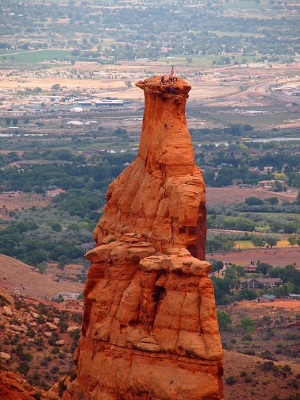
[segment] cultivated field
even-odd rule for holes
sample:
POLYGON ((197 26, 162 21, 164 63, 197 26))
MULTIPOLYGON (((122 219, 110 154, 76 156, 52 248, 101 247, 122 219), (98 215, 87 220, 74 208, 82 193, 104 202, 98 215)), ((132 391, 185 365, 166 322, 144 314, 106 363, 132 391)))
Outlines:
POLYGON ((206 195, 207 205, 216 205, 221 204, 225 205, 228 204, 232 204, 243 203, 247 197, 255 197, 259 198, 263 200, 272 197, 277 197, 280 202, 284 201, 288 201, 292 202, 296 200, 297 192, 293 193, 281 193, 264 190, 256 188, 252 189, 227 188, 216 188, 206 187, 206 195))
POLYGON ((290 264, 294 264, 300 268, 300 247, 295 247, 293 248, 285 248, 262 249, 258 250, 256 249, 241 251, 225 253, 207 253, 206 256, 208 258, 212 258, 216 260, 220 260, 224 263, 231 263, 239 265, 249 265, 251 261, 256 263, 259 261, 265 263, 271 264, 273 266, 279 266, 283 267, 290 264))

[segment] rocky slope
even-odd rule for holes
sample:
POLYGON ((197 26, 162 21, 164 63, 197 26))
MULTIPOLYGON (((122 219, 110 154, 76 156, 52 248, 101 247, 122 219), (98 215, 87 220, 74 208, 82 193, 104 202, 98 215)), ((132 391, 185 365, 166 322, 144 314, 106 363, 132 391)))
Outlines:
MULTIPOLYGON (((206 228, 205 188, 201 173, 195 165, 192 145, 185 118, 185 106, 190 87, 184 80, 175 78, 172 82, 161 83, 161 77, 153 77, 136 84, 145 91, 145 112, 138 156, 128 168, 109 186, 105 211, 94 232, 96 247, 85 255, 92 262, 84 292, 85 304, 82 334, 75 356, 77 368, 77 377, 71 381, 68 377, 64 382, 67 388, 64 392, 62 399, 110 400, 125 399, 174 399, 205 400, 222 399, 222 351, 216 316, 213 287, 207 275, 211 267, 204 259, 206 228)), ((58 398, 57 391, 55 387, 48 394, 48 399, 58 398)))

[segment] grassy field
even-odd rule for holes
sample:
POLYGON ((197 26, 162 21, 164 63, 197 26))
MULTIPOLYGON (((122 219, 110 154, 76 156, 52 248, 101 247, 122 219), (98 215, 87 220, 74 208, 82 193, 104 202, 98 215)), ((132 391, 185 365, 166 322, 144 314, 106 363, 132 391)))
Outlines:
MULTIPOLYGON (((255 248, 250 240, 245 241, 239 240, 241 241, 235 241, 235 248, 244 250, 247 249, 253 249, 255 248)), ((290 246, 287 240, 285 239, 281 240, 280 240, 274 248, 285 248, 290 247, 290 246)))
MULTIPOLYGON (((221 111, 219 107, 216 113, 215 107, 211 111, 211 113, 207 112, 203 112, 201 109, 197 109, 187 108, 189 116, 206 120, 212 120, 217 123, 224 125, 239 124, 249 124, 255 127, 267 127, 271 125, 282 124, 286 120, 299 120, 299 114, 295 113, 287 113, 289 112, 278 113, 260 114, 252 116, 251 115, 243 114, 226 113, 221 111)), ((254 109, 265 109, 265 107, 250 107, 247 108, 254 109)), ((241 101, 241 106, 243 103, 241 101)))
POLYGON ((243 32, 235 32, 215 31, 211 30, 213 31, 208 31, 208 32, 216 35, 220 37, 228 36, 230 37, 234 37, 242 35, 242 36, 247 37, 253 37, 251 36, 258 37, 264 37, 264 35, 257 35, 259 34, 254 35, 253 33, 243 32))
MULTIPOLYGON (((16 62, 37 63, 37 62, 50 61, 55 59, 72 58, 73 58, 71 55, 71 51, 67 50, 33 50, 35 51, 15 52, 13 53, 15 63, 16 62)), ((3 58, 4 52, 1 56, 2 60, 3 58)))
MULTIPOLYGON (((174 56, 171 58, 160 58, 159 61, 164 62, 171 65, 173 64, 180 65, 185 65, 187 64, 193 67, 197 66, 202 67, 206 67, 211 66, 213 62, 218 63, 221 59, 222 55, 217 55, 211 54, 213 55, 198 56, 194 55, 190 55, 183 57, 182 55, 174 56), (193 59, 189 64, 187 59, 193 59)), ((229 56, 224 55, 223 57, 229 57, 232 65, 236 60, 240 63, 245 62, 243 63, 248 63, 253 62, 253 56, 237 56, 233 59, 229 56)))
POLYGON ((225 8, 223 9, 233 10, 242 9, 246 10, 248 9, 253 10, 272 8, 272 5, 268 4, 262 4, 258 3, 255 1, 235 1, 231 2, 226 2, 221 5, 225 8))

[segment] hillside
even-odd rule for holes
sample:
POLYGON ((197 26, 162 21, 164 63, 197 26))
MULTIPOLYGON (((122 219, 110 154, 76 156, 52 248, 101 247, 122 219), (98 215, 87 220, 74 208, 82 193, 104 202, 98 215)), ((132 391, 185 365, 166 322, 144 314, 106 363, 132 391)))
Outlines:
POLYGON ((300 395, 300 365, 292 363, 276 362, 265 360, 258 357, 245 355, 231 351, 223 350, 224 364, 224 400, 260 400, 258 399, 271 400, 288 399, 290 395, 294 395, 293 399, 298 399, 300 395), (230 385, 225 381, 232 382, 230 385))
POLYGON ((59 281, 55 281, 51 275, 45 274, 40 274, 37 269, 5 255, 0 254, 0 286, 7 290, 8 292, 28 297, 41 298, 48 298, 59 292, 68 292, 81 293, 83 289, 83 284, 75 282, 67 281, 62 279, 59 281))
POLYGON ((27 380, 23 375, 19 373, 14 373, 4 368, 0 370, 0 398, 7 400, 32 400, 40 398, 40 399, 44 398, 45 391, 35 386, 30 385, 27 380))

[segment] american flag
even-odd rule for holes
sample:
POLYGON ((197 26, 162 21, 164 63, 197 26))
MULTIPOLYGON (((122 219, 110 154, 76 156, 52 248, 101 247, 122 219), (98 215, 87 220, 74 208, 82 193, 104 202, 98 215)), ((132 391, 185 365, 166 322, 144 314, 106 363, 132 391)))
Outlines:
POLYGON ((174 70, 174 66, 172 66, 170 74, 170 76, 173 76, 175 71, 174 70))

